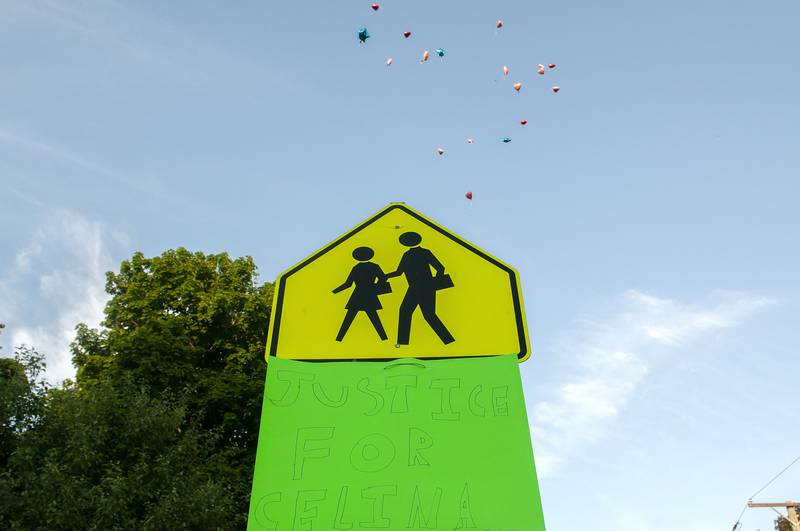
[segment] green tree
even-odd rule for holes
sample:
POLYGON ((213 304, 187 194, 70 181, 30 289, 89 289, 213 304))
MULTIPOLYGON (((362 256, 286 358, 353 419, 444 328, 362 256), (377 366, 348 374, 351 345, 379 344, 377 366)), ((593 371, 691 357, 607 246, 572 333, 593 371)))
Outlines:
MULTIPOLYGON (((796 527, 792 525, 792 523, 785 517, 781 516, 776 519, 774 523, 776 531, 797 531, 796 527)), ((800 514, 800 505, 794 509, 800 514)))
POLYGON ((42 377, 45 367, 43 357, 31 347, 21 346, 16 349, 14 359, 0 358, 0 467, 4 467, 17 446, 19 439, 24 432, 34 426, 40 417, 47 386, 42 377))
POLYGON ((34 388, 24 363, 8 367, 8 382, 15 382, 13 396, 40 393, 39 409, 23 406, 24 414, 6 415, 14 420, 15 446, 0 471, 0 529, 177 529, 233 529, 245 526, 266 368, 263 359, 272 293, 271 284, 259 284, 252 258, 230 259, 227 254, 192 253, 181 248, 149 259, 138 253, 122 263, 118 273, 107 273, 106 291, 111 295, 100 330, 79 325, 71 350, 77 371, 75 382, 50 390, 34 388), (32 419, 22 429, 16 419, 32 419))
POLYGON ((79 326, 73 348, 73 360, 77 368, 77 381, 80 387, 89 388, 99 381, 115 381, 128 376, 152 391, 188 392, 188 415, 203 419, 204 427, 220 431, 225 445, 241 448, 249 458, 256 446, 265 371, 264 352, 272 295, 272 284, 258 285, 255 263, 248 257, 232 260, 225 254, 206 255, 179 248, 153 258, 145 258, 140 252, 123 262, 118 273, 107 273, 106 291, 112 296, 105 309, 104 329, 99 331, 79 326))
POLYGON ((147 391, 128 380, 98 383, 90 392, 80 392, 73 384, 50 391, 40 420, 35 427, 25 432, 0 479, 0 529, 227 529, 239 527, 243 521, 233 493, 241 492, 248 483, 230 463, 226 452, 218 450, 217 434, 187 425, 186 408, 182 399, 152 398, 147 391))

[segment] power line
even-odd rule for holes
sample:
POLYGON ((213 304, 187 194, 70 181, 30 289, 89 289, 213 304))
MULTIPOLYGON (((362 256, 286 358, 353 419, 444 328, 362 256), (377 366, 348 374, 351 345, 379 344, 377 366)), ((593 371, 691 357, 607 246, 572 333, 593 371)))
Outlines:
POLYGON ((737 518, 735 523, 732 529, 732 531, 738 531, 741 527, 741 519, 748 507, 747 503, 746 503, 743 508, 741 512, 737 518))
POLYGON ((797 462, 800 461, 800 455, 788 465, 775 476, 771 479, 760 489, 748 498, 751 500, 765 489, 777 479, 792 466, 797 462))

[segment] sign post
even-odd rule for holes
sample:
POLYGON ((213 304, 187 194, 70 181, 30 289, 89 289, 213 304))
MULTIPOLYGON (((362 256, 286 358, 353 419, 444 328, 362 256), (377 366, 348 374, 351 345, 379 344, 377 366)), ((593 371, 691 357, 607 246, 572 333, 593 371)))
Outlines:
POLYGON ((403 204, 392 204, 283 274, 278 279, 267 346, 268 371, 248 522, 248 530, 295 531, 377 529, 475 529, 497 531, 541 531, 545 529, 518 365, 531 355, 517 271, 403 204))

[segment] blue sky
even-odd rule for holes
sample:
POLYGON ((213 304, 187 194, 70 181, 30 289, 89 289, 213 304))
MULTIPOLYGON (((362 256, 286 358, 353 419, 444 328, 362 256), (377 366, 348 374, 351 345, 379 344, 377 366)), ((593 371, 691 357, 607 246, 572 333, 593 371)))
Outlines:
MULTIPOLYGON (((520 269, 535 355, 522 368, 548 526, 554 530, 729 530, 746 499, 800 452, 797 395, 799 184, 800 7, 794 2, 516 2, 388 1, 374 14, 366 2, 154 2, 0 0, 0 224, 0 319, 9 325, 0 338, 7 356, 13 344, 31 342, 47 353, 54 380, 71 375, 66 349, 75 323, 99 323, 105 299, 103 273, 138 249, 151 255, 176 246, 255 257, 264 281, 391 201, 404 201, 520 269), (446 48, 447 57, 419 64, 422 49, 446 48), (359 46, 354 32, 364 24, 374 37, 359 46), (537 63, 558 63, 543 79, 534 73, 537 63), (469 189, 476 195, 471 208, 462 194, 469 189), (519 95, 509 85, 522 81, 519 95)), ((758 497, 763 500, 797 498, 800 469, 792 469, 758 497)), ((744 530, 771 529, 771 511, 747 511, 744 530)))

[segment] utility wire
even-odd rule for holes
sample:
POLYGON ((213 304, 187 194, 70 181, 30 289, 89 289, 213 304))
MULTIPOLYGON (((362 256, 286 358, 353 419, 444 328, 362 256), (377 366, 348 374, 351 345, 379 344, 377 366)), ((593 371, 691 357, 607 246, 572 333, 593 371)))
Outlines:
POLYGON ((764 490, 770 485, 792 466, 797 462, 800 461, 800 455, 788 465, 775 476, 771 479, 760 489, 748 498, 751 500, 760 493, 764 490))
POLYGON ((748 507, 748 504, 746 503, 743 508, 736 521, 732 529, 732 531, 738 531, 741 527, 741 519, 748 507))

